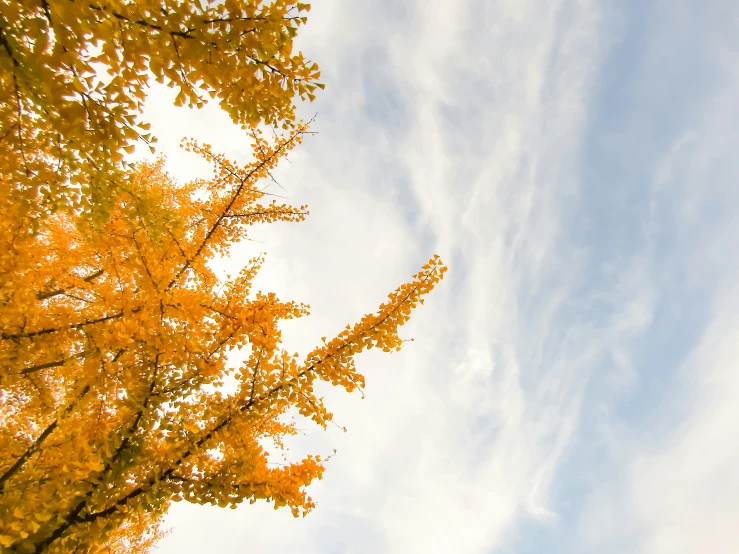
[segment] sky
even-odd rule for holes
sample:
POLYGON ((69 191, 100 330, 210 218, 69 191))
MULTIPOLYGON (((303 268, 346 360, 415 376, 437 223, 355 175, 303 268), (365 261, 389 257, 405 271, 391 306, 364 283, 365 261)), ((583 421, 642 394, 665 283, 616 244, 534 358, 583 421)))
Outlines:
MULTIPOLYGON (((322 455, 337 449, 322 480, 309 487, 318 507, 303 520, 261 502, 231 510, 176 503, 164 523, 173 530, 157 550, 164 554, 189 552, 339 554, 410 553, 511 554, 546 553, 726 554, 739 552, 739 255, 739 155, 739 4, 733 1, 455 0, 313 0, 308 25, 300 30, 300 48, 321 67, 326 88, 314 103, 300 108, 307 118, 317 113, 314 132, 275 175, 292 204, 311 206, 306 223, 262 226, 223 263, 235 269, 258 252, 268 252, 259 286, 312 306, 312 315, 284 327, 287 348, 305 353, 321 339, 372 311, 434 253, 440 254, 450 271, 400 333, 415 340, 393 355, 363 354, 357 361, 367 380, 366 397, 327 390, 327 403, 346 432, 307 425, 293 448, 322 455)), ((154 88, 145 111, 174 175, 184 180, 207 174, 207 167, 177 147, 182 136, 193 136, 245 162, 249 141, 214 105, 196 112, 172 107, 168 89, 154 88)))

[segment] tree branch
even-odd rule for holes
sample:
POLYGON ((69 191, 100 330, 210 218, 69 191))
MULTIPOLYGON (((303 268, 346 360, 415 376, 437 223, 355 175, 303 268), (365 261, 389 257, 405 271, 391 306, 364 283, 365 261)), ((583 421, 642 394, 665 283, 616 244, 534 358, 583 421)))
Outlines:
MULTIPOLYGON (((45 300, 65 293, 67 289, 56 289, 46 292, 41 292, 37 293, 37 300, 45 300)), ((104 274, 104 270, 101 269, 83 278, 83 281, 88 283, 92 281, 98 277, 104 274)))
MULTIPOLYGON (((7 335, 3 333, 0 337, 4 340, 16 340, 22 338, 31 338, 64 330, 77 329, 87 326, 119 318, 123 316, 124 312, 122 311, 118 313, 92 320, 87 320, 83 322, 74 324, 64 327, 44 329, 27 333, 18 333, 7 335)), ((140 307, 133 310, 134 313, 140 311, 140 307)))
POLYGON ((45 363, 25 368, 20 371, 20 374, 25 375, 39 371, 45 369, 62 366, 71 360, 87 354, 87 351, 83 351, 68 358, 63 359, 45 363))
POLYGON ((241 194, 247 182, 277 156, 282 150, 296 139, 304 133, 299 131, 279 146, 269 158, 263 160, 243 177, 229 171, 234 177, 240 180, 240 182, 226 207, 222 211, 208 232, 195 253, 182 267, 170 282, 166 289, 167 290, 171 289, 184 272, 191 267, 192 262, 199 257, 207 244, 215 232, 221 225, 223 221, 241 194))
POLYGON ((143 19, 134 20, 126 16, 115 11, 109 10, 105 7, 96 6, 91 4, 89 8, 102 13, 109 13, 112 17, 130 24, 141 26, 146 28, 186 39, 193 39, 196 37, 192 36, 193 29, 187 29, 187 31, 170 31, 165 29, 159 25, 151 23, 143 19))
MULTIPOLYGON (((36 452, 40 450, 42 444, 53 432, 56 428, 60 419, 61 418, 57 418, 41 433, 33 443, 0 478, 0 494, 4 491, 6 482, 14 476, 36 452)), ((64 416, 68 415, 78 403, 90 390, 89 384, 84 387, 79 397, 69 404, 62 414, 64 416)))

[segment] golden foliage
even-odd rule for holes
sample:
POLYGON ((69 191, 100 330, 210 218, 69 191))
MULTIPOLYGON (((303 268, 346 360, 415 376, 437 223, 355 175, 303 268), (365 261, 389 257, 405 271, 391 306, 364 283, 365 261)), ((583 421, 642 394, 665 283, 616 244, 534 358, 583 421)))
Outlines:
POLYGON ((280 321, 305 316, 309 307, 251 289, 263 259, 250 260, 235 279, 218 278, 209 264, 246 236, 251 224, 303 220, 307 209, 269 201, 257 185, 304 137, 308 127, 295 119, 294 99, 312 99, 319 80, 318 67, 293 50, 293 40, 310 6, 288 0, 228 0, 208 3, 173 0, 21 0, 0 2, 0 239, 0 552, 146 552, 161 535, 157 524, 173 500, 229 506, 264 499, 303 515, 315 506, 304 488, 323 473, 323 461, 318 455, 277 467, 268 464, 265 440, 283 449, 283 440, 297 431, 285 416, 296 412, 325 427, 332 417, 313 388, 317 380, 353 390, 365 382, 354 366, 354 356, 367 348, 400 349, 399 328, 447 270, 436 256, 371 314, 301 358, 281 347, 280 321), (194 141, 185 146, 214 164, 214 177, 177 185, 164 170, 164 160, 128 167, 121 161, 137 141, 154 142, 147 124, 139 119, 150 77, 177 89, 177 104, 200 107, 210 97, 253 137, 254 160, 242 167, 194 141), (288 134, 269 142, 253 129, 260 123, 282 127, 288 134), (233 368, 235 350, 247 356, 243 363, 233 368))
POLYGON ((61 207, 106 210, 111 188, 116 183, 111 174, 138 140, 153 143, 148 124, 139 119, 150 78, 177 90, 176 104, 200 107, 209 99, 215 99, 237 124, 249 129, 260 122, 289 129, 295 119, 294 98, 312 99, 320 74, 316 65, 293 50, 293 41, 310 5, 288 0, 227 0, 219 2, 168 0, 0 0, 0 166, 5 182, 37 210, 52 211, 61 207))
POLYGON ((106 537, 105 541, 91 545, 90 554, 144 554, 149 553, 156 543, 170 532, 160 529, 160 513, 143 511, 132 515, 123 521, 121 525, 111 531, 106 537))
POLYGON ((270 438, 277 446, 297 429, 284 416, 295 411, 325 427, 332 417, 313 388, 321 380, 351 391, 365 383, 354 364, 354 356, 366 349, 397 350, 402 346, 397 330, 447 270, 435 255, 410 282, 396 289, 380 307, 300 359, 281 347, 280 321, 305 316, 309 306, 279 300, 274 294, 252 291, 252 283, 263 259, 251 259, 234 279, 223 280, 214 273, 209 262, 223 255, 257 223, 304 220, 307 209, 269 201, 257 184, 302 140, 308 126, 299 123, 284 136, 268 141, 254 131, 253 161, 241 167, 206 146, 190 142, 186 147, 213 163, 214 177, 177 185, 163 169, 163 161, 139 164, 130 173, 118 173, 118 194, 112 199, 109 217, 94 225, 79 225, 73 214, 62 210, 38 220, 34 231, 12 190, 3 186, 0 204, 9 217, 0 220, 0 395, 0 544, 14 552, 112 551, 114 544, 128 546, 126 529, 137 529, 142 517, 155 520, 174 500, 229 506, 262 498, 304 516, 315 505, 304 489, 325 470, 319 455, 281 466, 270 465, 263 441, 270 438), (229 353, 240 350, 247 358, 238 367, 229 364, 229 353))

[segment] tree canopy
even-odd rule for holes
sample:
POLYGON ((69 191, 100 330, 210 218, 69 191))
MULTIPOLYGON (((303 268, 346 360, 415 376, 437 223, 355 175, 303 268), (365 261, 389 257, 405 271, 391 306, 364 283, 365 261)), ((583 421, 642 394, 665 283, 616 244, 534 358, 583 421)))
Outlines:
POLYGON ((60 207, 105 210, 115 183, 110 172, 121 164, 125 152, 132 152, 136 141, 155 142, 148 124, 140 118, 148 84, 153 79, 177 90, 176 104, 201 107, 211 98, 245 130, 260 123, 287 128, 295 123, 295 99, 312 99, 320 76, 318 67, 292 48, 299 26, 305 22, 310 5, 290 0, 227 0, 220 2, 165 0, 1 0, 0 5, 0 164, 5 187, 12 187, 36 209, 54 210, 60 207))
POLYGON ((217 275, 212 266, 257 224, 303 221, 308 208, 272 201, 259 185, 308 133, 308 124, 296 119, 294 99, 311 98, 320 78, 317 67, 293 51, 293 39, 309 5, 285 0, 231 0, 214 4, 173 0, 140 1, 0 0, 0 253, 0 550, 19 553, 144 552, 162 535, 158 525, 173 500, 233 507, 244 501, 265 500, 303 516, 315 506, 305 487, 323 474, 325 460, 316 455, 276 464, 265 446, 284 453, 286 439, 296 433, 295 418, 308 418, 324 427, 333 419, 315 386, 321 381, 351 392, 365 383, 353 360, 364 349, 399 350, 403 342, 398 331, 447 270, 436 255, 374 311, 302 357, 282 347, 281 321, 307 316, 309 307, 253 288, 263 257, 248 260, 234 278, 217 275), (177 104, 200 106, 212 97, 251 138, 252 158, 245 164, 235 163, 207 145, 188 140, 186 148, 212 164, 213 176, 179 184, 165 170, 165 159, 128 165, 122 158, 138 141, 153 142, 147 126, 139 118, 150 77, 178 89, 177 104), (274 138, 266 139, 260 124, 273 128, 274 138))
POLYGON ((164 511, 172 499, 229 506, 264 498, 299 515, 314 507, 304 487, 323 472, 322 458, 315 456, 273 467, 262 443, 267 437, 279 447, 296 429, 284 416, 298 413, 325 427, 332 417, 313 388, 318 380, 352 391, 365 381, 354 365, 354 355, 370 347, 388 352, 402 347, 398 331, 413 309, 441 278, 445 270, 436 256, 409 283, 399 287, 378 309, 301 358, 281 347, 280 321, 305 316, 309 307, 252 290, 252 282, 263 260, 251 259, 235 279, 219 279, 208 263, 224 254, 256 223, 303 220, 307 207, 268 202, 258 184, 302 138, 307 127, 299 126, 285 136, 272 142, 255 134, 253 160, 241 167, 204 145, 189 142, 188 147, 214 164, 214 177, 177 186, 163 169, 163 161, 142 163, 122 179, 122 190, 105 225, 79 230, 70 214, 61 211, 44 219, 35 233, 4 229, 0 254, 4 271, 0 299, 3 305, 0 356, 3 428, 0 432, 0 541, 20 552, 63 552, 100 543, 133 514, 164 511), (229 364, 230 352, 248 353, 244 364, 229 364))

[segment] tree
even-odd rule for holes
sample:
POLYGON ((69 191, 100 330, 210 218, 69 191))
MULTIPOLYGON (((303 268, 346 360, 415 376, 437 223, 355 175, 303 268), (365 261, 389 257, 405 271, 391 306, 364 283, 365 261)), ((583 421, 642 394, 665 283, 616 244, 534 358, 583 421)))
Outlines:
POLYGON ((245 130, 261 123, 288 128, 295 123, 294 98, 312 99, 320 76, 317 66, 293 51, 293 41, 310 5, 289 0, 228 0, 221 2, 166 0, 0 0, 0 171, 3 187, 11 187, 35 217, 62 207, 105 213, 117 181, 112 176, 136 141, 154 142, 147 123, 139 119, 150 78, 178 90, 176 104, 200 107, 211 97, 245 130))
MULTIPOLYGON (((300 414, 325 427, 332 418, 314 387, 319 380, 352 391, 365 383, 354 364, 354 355, 374 346, 388 352, 402 347, 398 329, 447 270, 435 255, 410 282, 401 286, 374 312, 320 345, 302 360, 281 347, 280 321, 305 316, 309 306, 280 300, 272 293, 252 292, 253 280, 264 259, 251 259, 233 280, 215 275, 209 262, 223 255, 257 223, 304 220, 308 208, 270 202, 258 185, 306 134, 307 126, 299 123, 285 135, 269 141, 253 131, 253 160, 241 167, 205 145, 189 142, 187 148, 213 163, 214 177, 178 185, 164 170, 162 161, 138 164, 132 171, 118 173, 119 191, 105 221, 81 227, 73 214, 62 210, 43 218, 32 232, 21 213, 0 221, 0 303, 1 428, 0 433, 0 542, 14 552, 64 552, 100 549, 143 514, 156 515, 178 500, 227 506, 264 499, 304 516, 314 505, 305 488, 325 470, 320 456, 280 465, 271 465, 265 441, 279 449, 296 429, 288 416, 300 414), (245 356, 245 362, 233 365, 235 351, 245 356)), ((0 194, 3 210, 17 206, 7 188, 0 194)))

